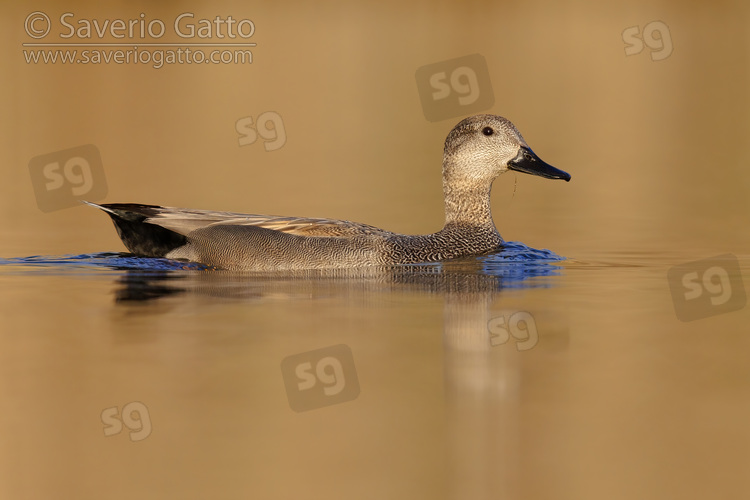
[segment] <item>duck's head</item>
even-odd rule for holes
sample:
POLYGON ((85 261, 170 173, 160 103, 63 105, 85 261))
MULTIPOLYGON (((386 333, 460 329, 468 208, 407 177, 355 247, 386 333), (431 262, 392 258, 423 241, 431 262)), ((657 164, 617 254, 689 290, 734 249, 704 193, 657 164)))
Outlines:
POLYGON ((461 121, 450 132, 445 143, 443 169, 444 178, 482 184, 489 183, 506 170, 512 170, 551 179, 561 179, 568 181, 572 178, 569 174, 542 161, 530 148, 514 125, 508 120, 500 116, 484 114, 472 116, 461 121))

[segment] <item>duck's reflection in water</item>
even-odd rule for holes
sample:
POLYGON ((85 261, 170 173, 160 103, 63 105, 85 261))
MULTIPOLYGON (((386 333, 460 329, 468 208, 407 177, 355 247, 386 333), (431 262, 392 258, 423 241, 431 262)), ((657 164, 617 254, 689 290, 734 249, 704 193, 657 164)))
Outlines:
MULTIPOLYGON (((486 263, 478 258, 441 264, 359 269, 352 271, 316 271, 263 274, 242 274, 218 271, 149 273, 130 271, 120 279, 117 291, 117 301, 122 304, 163 302, 154 299, 182 294, 195 297, 197 302, 209 297, 249 301, 272 300, 314 300, 335 297, 356 301, 358 307, 382 307, 394 291, 442 296, 444 300, 443 345, 443 365, 449 475, 446 479, 451 491, 449 498, 519 498, 520 437, 521 369, 527 346, 533 347, 539 338, 529 338, 537 333, 530 317, 522 318, 526 345, 513 340, 511 327, 515 326, 511 314, 492 309, 505 290, 522 286, 551 286, 550 281, 528 279, 529 276, 555 275, 559 267, 548 266, 548 272, 531 272, 518 263, 518 269, 501 273, 488 272, 486 263)), ((178 307, 187 301, 167 300, 155 309, 178 307)), ((535 318, 555 316, 555 311, 542 311, 535 305, 535 318)), ((561 346, 560 334, 554 342, 561 346)))

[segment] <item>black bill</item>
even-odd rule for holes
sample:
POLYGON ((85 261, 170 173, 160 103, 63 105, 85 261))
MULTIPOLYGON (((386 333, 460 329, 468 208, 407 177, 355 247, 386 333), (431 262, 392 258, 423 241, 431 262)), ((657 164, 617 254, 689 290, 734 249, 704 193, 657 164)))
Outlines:
POLYGON ((566 181, 570 181, 571 175, 550 165, 541 160, 529 147, 522 146, 519 151, 518 155, 508 163, 508 168, 512 170, 542 177, 552 179, 562 179, 566 181))

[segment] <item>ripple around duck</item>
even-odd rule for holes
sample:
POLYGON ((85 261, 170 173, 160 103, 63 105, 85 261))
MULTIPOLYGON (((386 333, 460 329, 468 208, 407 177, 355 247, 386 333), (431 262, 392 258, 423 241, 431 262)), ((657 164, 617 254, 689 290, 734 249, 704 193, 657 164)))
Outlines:
POLYGON ((131 270, 154 271, 185 270, 201 270, 210 269, 209 267, 201 264, 177 261, 164 258, 141 257, 126 253, 104 252, 88 254, 51 256, 34 256, 4 259, 0 259, 0 266, 18 266, 20 272, 26 271, 79 272, 89 270, 131 270))
POLYGON ((529 278, 555 276, 562 274, 563 267, 557 264, 567 259, 547 249, 535 249, 519 242, 507 242, 501 251, 478 258, 483 264, 484 273, 502 278, 504 288, 523 288, 552 286, 549 281, 529 282, 529 278))
MULTIPOLYGON (((496 253, 444 262, 399 266, 395 266, 399 273, 430 274, 440 273, 481 274, 503 279, 503 286, 522 287, 531 285, 521 283, 533 277, 559 275, 562 269, 557 263, 566 259, 549 250, 540 250, 529 247, 519 242, 506 242, 504 248, 496 253)), ((127 253, 103 252, 87 254, 51 256, 34 256, 0 259, 0 266, 5 274, 38 274, 83 273, 109 271, 122 271, 146 273, 172 271, 207 271, 215 268, 196 263, 172 260, 164 258, 141 257, 127 253)), ((352 278, 357 276, 356 270, 352 270, 352 278)), ((541 283, 532 286, 546 286, 541 283)))

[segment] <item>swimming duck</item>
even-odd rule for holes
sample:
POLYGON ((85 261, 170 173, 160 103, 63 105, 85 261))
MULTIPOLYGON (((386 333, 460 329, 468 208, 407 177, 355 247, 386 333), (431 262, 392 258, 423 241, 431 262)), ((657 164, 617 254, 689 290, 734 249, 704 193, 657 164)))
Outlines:
POLYGON ((493 252, 502 248, 504 242, 493 222, 490 204, 490 193, 493 180, 508 169, 552 179, 570 180, 571 175, 542 161, 529 147, 515 126, 507 119, 494 115, 477 115, 462 120, 450 131, 445 142, 442 169, 445 210, 445 225, 439 232, 426 235, 402 235, 360 223, 329 219, 259 215, 176 208, 138 204, 88 204, 103 210, 112 218, 120 238, 129 251, 138 255, 187 260, 222 269, 259 271, 362 267, 432 262, 493 252))

